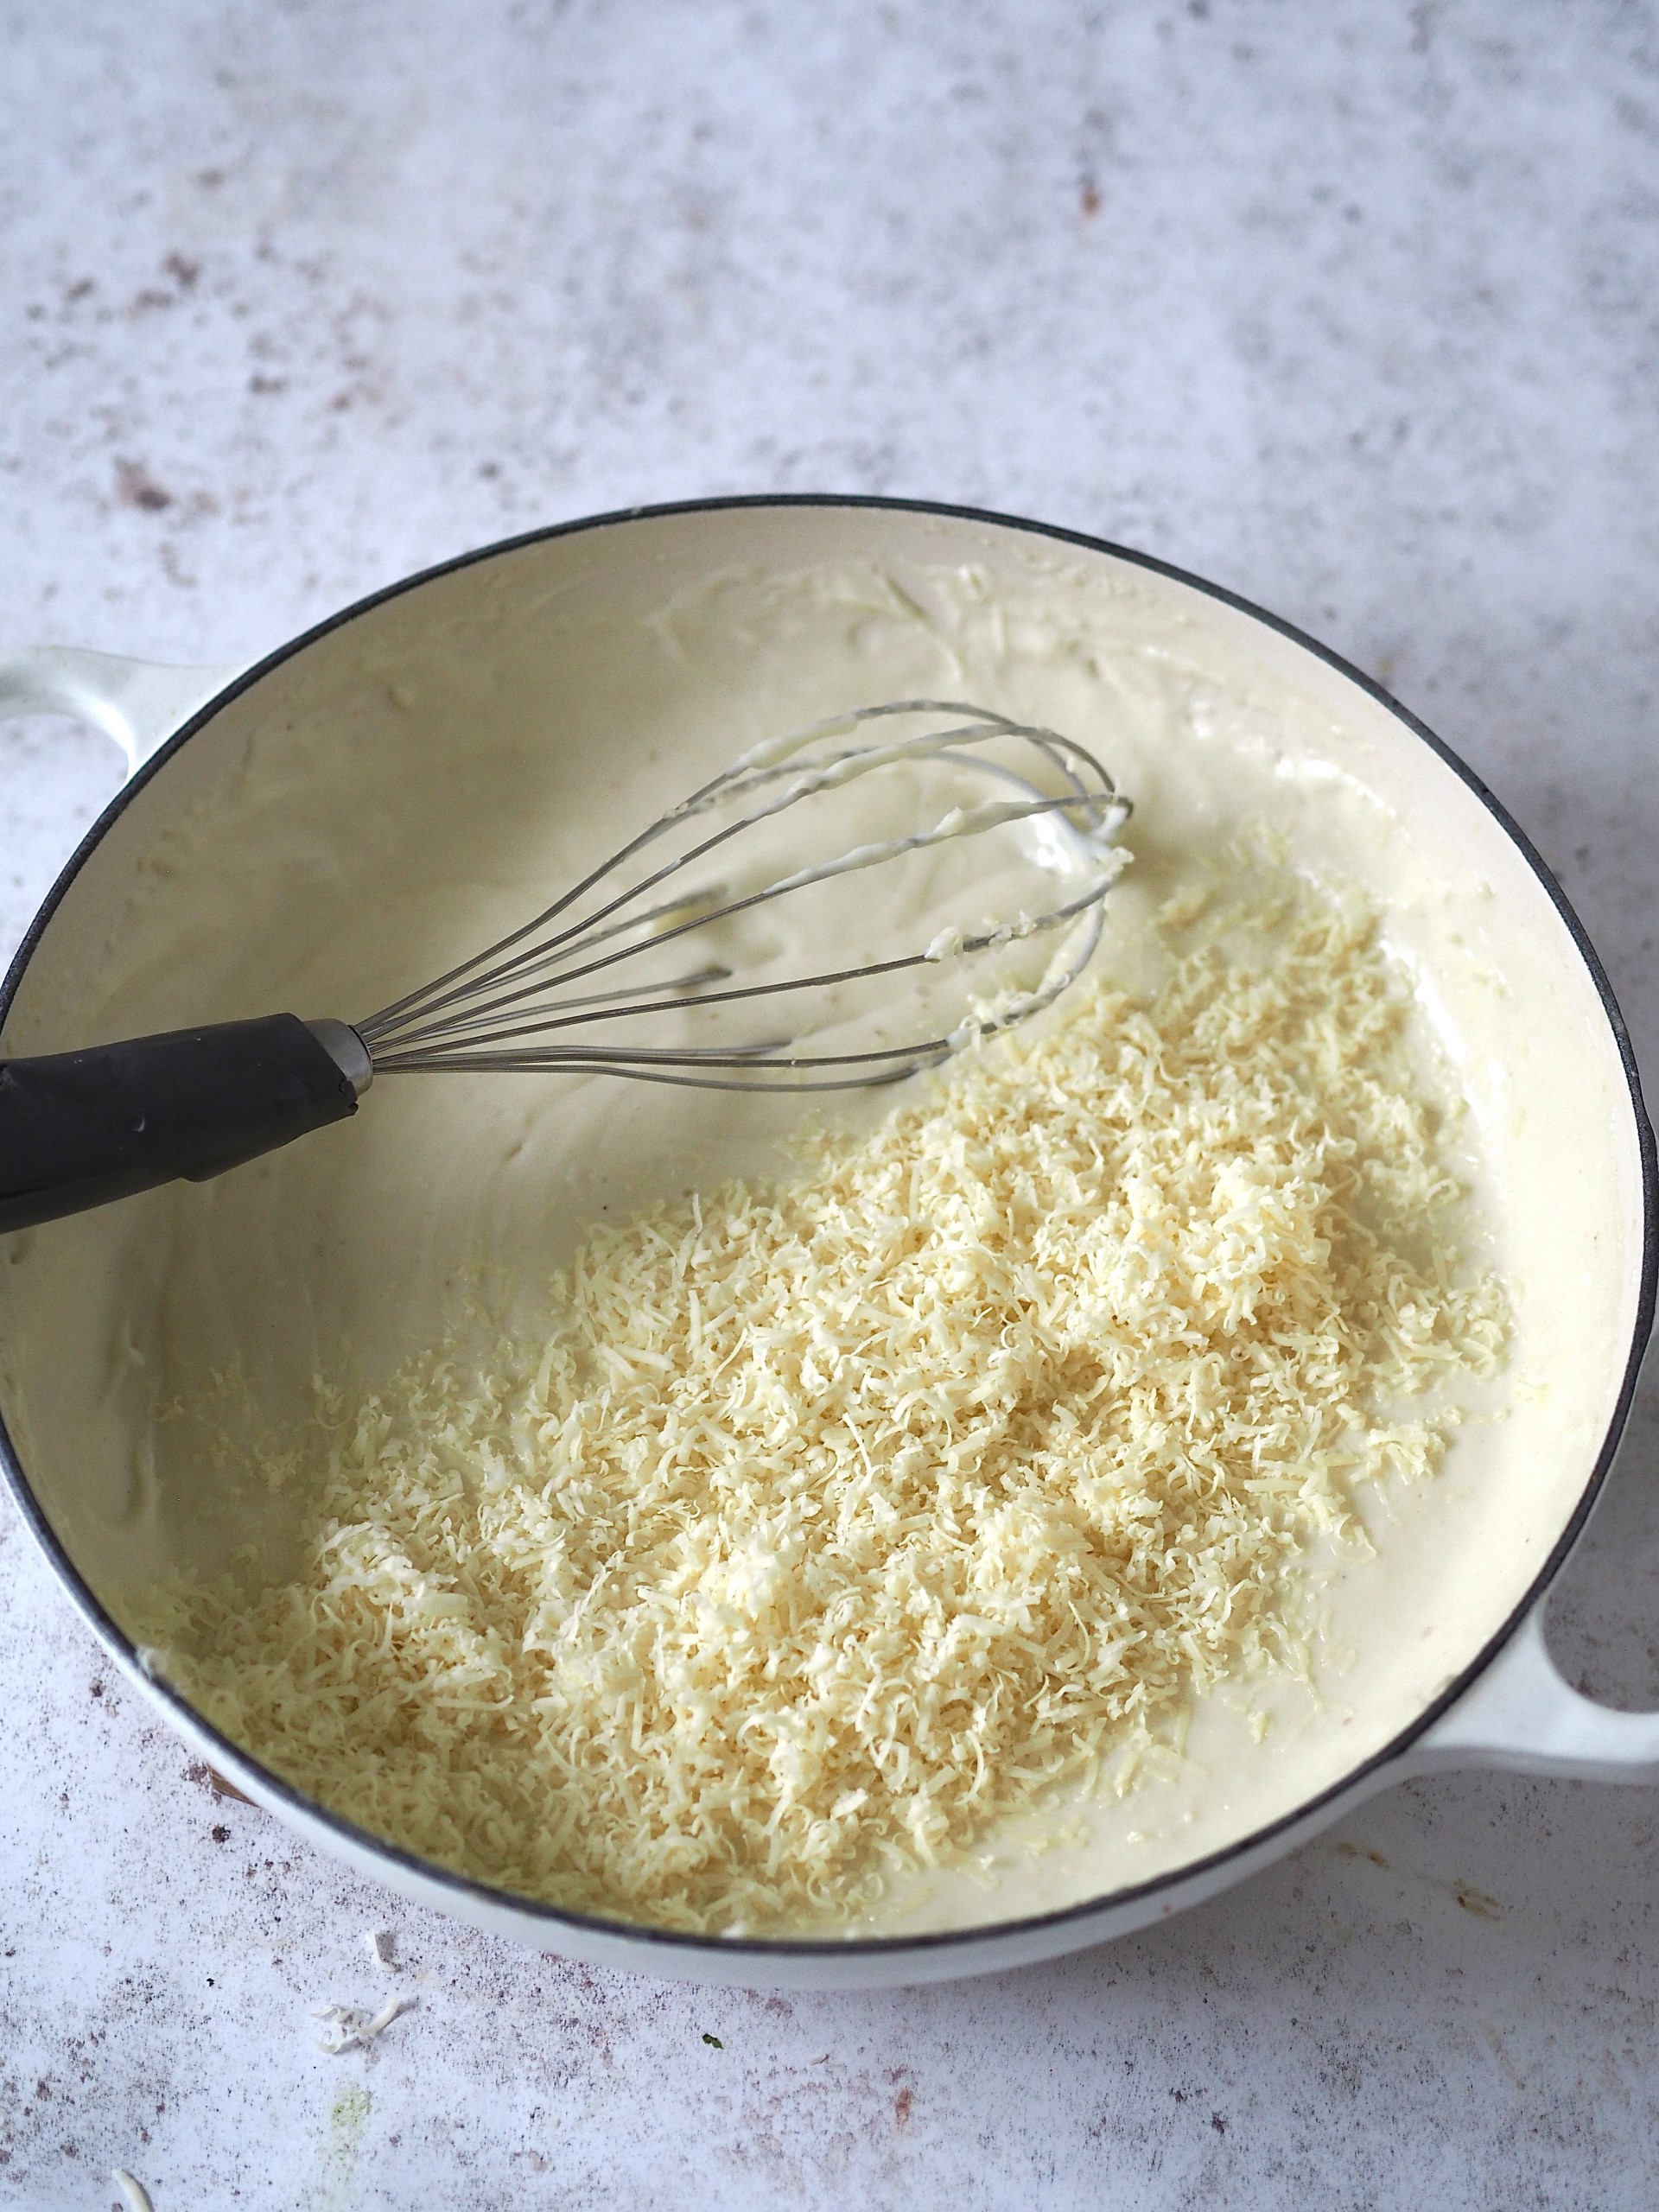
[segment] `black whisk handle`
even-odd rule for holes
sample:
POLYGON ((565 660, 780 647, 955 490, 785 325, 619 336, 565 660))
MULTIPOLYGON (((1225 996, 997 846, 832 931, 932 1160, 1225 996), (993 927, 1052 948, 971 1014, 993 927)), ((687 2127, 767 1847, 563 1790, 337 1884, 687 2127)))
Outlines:
POLYGON ((0 1231, 22 1229, 181 1178, 201 1181, 354 1112, 369 1073, 367 1055, 353 1032, 335 1022, 311 1026, 289 1013, 147 1036, 69 1053, 0 1060, 0 1231))

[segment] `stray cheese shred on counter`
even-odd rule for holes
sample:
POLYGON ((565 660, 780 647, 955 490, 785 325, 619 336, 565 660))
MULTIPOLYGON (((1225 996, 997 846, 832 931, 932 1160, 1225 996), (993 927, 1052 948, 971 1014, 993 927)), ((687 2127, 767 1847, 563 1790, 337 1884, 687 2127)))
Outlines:
POLYGON ((325 1400, 314 1435, 306 1572, 263 1592, 226 1581, 175 1590, 156 1629, 167 1673, 221 1728, 308 1793, 375 1833, 474 1878, 573 1909, 707 1933, 846 1922, 896 1873, 961 1859, 1011 1813, 1106 1772, 1218 1680, 1305 1661, 1294 1564, 1314 1536, 1351 1530, 1356 1481, 1432 1472, 1457 1411, 1447 1385, 1497 1370, 1506 1332, 1502 1288, 1458 1253, 1462 1193, 1406 1046, 1410 1000, 1361 903, 1283 880, 1251 920, 1171 916, 1168 981, 1144 1003, 1096 982, 1080 984, 1040 1036, 1002 1039, 912 1091, 873 1135, 822 1139, 795 1175, 767 1188, 735 1185, 594 1231, 552 1287, 546 1342, 478 1360, 429 1354, 378 1397, 325 1400))

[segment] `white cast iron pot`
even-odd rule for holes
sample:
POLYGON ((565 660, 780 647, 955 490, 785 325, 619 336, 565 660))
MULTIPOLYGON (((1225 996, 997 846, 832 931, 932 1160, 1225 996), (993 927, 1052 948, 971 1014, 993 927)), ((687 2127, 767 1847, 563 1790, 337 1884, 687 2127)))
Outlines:
MULTIPOLYGON (((787 580, 826 563, 863 563, 914 602, 945 575, 1037 621, 1047 593, 1072 610, 1054 631, 1068 667, 1126 604, 1163 631, 1165 661, 1221 657, 1295 690, 1319 743, 1436 861, 1461 921, 1445 938, 1496 978, 1490 1075, 1521 1185, 1538 1187, 1539 1253, 1565 1251, 1575 1273, 1560 1312, 1592 1317, 1517 1438, 1500 1513, 1471 1535, 1480 1571, 1450 1566, 1399 1633, 1426 1649, 1358 1720, 1349 1750, 1241 1813, 1238 1833, 1147 1879, 999 1917, 994 1896, 975 1924, 890 1939, 806 1943, 701 1940, 582 1917, 489 1890, 416 1859, 302 1798, 146 1671, 124 1619, 130 1577, 185 1555, 194 1503, 172 1497, 153 1435, 156 1363, 196 1330, 204 1367, 226 1350, 207 1340, 228 1313, 259 1387, 261 1305, 303 1298, 369 1333, 397 1289, 362 1260, 352 1209, 396 1201, 397 1183, 341 1181, 357 1132, 330 1133, 200 1190, 156 1193, 12 1238, 0 1255, 0 1449, 18 1506, 75 1603, 130 1681, 220 1772, 316 1845, 414 1898, 533 1944, 610 1967, 759 1986, 868 1986, 946 1978, 1050 1958, 1144 1925, 1236 1884, 1399 1779, 1474 1764, 1611 1782, 1659 1781, 1659 1716, 1611 1712, 1574 1693, 1550 1663, 1541 1627, 1547 1593, 1589 1514, 1622 1428, 1654 1310, 1655 1154, 1627 1037, 1597 959, 1561 893, 1503 810, 1435 737, 1359 673, 1273 617, 1140 555, 1018 521, 908 503, 799 499, 730 501, 605 517, 486 550, 371 598, 247 670, 168 669, 57 648, 0 657, 0 710, 67 709, 102 727, 125 751, 131 779, 86 838, 33 925, 0 994, 5 1052, 46 1052, 182 1021, 272 1011, 361 962, 352 918, 442 874, 442 855, 409 850, 437 819, 482 849, 589 770, 609 724, 661 728, 654 653, 674 682, 674 610, 700 593, 741 599, 744 650, 758 663, 803 649, 787 580), (259 836, 235 835, 250 791, 260 793, 259 836)), ((294 1007, 349 1018, 373 999, 294 1007)), ((873 585, 866 627, 898 620, 873 585)), ((270 1413, 302 1385, 280 1376, 270 1413)), ((658 791, 693 780, 652 769, 658 791)))

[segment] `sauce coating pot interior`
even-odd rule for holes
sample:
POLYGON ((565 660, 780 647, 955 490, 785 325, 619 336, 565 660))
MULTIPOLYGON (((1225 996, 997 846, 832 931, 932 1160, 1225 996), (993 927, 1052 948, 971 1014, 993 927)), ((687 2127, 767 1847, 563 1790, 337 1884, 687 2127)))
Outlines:
MULTIPOLYGON (((1099 958, 1105 963, 1194 854, 1217 853, 1247 816, 1275 826, 1296 861, 1370 887, 1470 1099, 1495 1244, 1516 1313, 1503 1419, 1465 1428, 1430 1496, 1368 1504, 1380 1556, 1331 1575, 1332 1651, 1319 1700, 1285 1695, 1263 1757, 1225 1699, 1198 1714, 1188 1767, 1099 1821, 1090 1841, 1014 1853, 995 1888, 947 1881, 895 1901, 907 1929, 1001 1925, 1167 1875, 1289 1815, 1384 1750, 1478 1657, 1531 1587, 1594 1475, 1639 1323, 1643 1225, 1640 1133, 1616 1036, 1582 954, 1532 865, 1475 791, 1386 705, 1303 645, 1204 591, 1118 555, 979 518, 853 505, 776 504, 631 517, 502 550, 369 605, 260 671, 130 792, 64 891, 26 965, 3 1033, 14 1053, 280 1009, 356 1019, 523 918, 630 831, 760 736, 884 696, 960 696, 1057 726, 1096 748, 1136 802, 1131 871, 1099 958)), ((214 1568, 251 1538, 282 1560, 294 1510, 280 1491, 233 1498, 213 1467, 212 1427, 276 1433, 308 1410, 317 1371, 374 1380, 463 1314, 480 1252, 498 1319, 525 1318, 586 1219, 769 1162, 792 1108, 580 1078, 385 1078, 355 1119, 205 1185, 180 1185, 12 1238, 0 1257, 0 1408, 35 1499, 87 1590, 125 1628, 143 1580, 183 1562, 214 1568)))

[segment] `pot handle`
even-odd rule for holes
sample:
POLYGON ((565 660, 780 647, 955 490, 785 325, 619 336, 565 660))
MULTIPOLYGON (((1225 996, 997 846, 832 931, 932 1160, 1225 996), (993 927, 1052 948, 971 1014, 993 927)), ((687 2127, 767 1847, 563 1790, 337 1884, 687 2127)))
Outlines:
POLYGON ((1463 1767, 1488 1766, 1563 1778, 1649 1784, 1659 1781, 1659 1713, 1624 1712, 1604 1707, 1571 1688, 1554 1666, 1546 1645, 1541 1604, 1465 1696, 1423 1738, 1410 1759, 1414 1770, 1434 1771, 1463 1767))
POLYGON ((67 712, 100 728, 122 748, 131 775, 181 725, 243 671, 239 667, 172 666, 77 648, 48 646, 0 652, 0 717, 35 711, 67 712))

